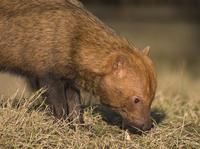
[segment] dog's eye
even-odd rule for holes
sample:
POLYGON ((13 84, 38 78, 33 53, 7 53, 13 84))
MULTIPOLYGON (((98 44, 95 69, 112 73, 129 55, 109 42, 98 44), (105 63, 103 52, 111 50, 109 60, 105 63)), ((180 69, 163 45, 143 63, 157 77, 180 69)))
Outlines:
POLYGON ((140 102, 140 98, 136 96, 133 96, 132 99, 132 101, 136 104, 140 102))

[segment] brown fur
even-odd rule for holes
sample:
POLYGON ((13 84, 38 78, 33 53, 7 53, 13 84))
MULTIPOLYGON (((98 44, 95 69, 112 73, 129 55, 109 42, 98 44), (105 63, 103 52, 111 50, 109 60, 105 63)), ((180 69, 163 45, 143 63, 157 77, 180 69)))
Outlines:
MULTIPOLYGON (((45 83, 37 83, 40 87, 44 85, 48 86, 54 90, 58 90, 59 86, 63 89, 61 84, 65 84, 66 80, 73 80, 73 86, 78 89, 84 89, 100 96, 103 103, 110 106, 115 109, 130 123, 138 127, 143 127, 146 123, 150 124, 150 106, 155 93, 156 83, 156 79, 153 65, 149 57, 137 49, 126 40, 99 20, 80 5, 76 3, 72 3, 64 0, 18 0, 14 1, 8 0, 1 0, 0 5, 0 66, 2 70, 6 70, 27 76, 30 78, 36 78, 38 82, 46 80, 45 83), (140 104, 134 105, 134 101, 136 97, 140 100, 140 104), (56 83, 60 81, 63 83, 56 83), (48 76, 49 80, 46 79, 48 76)), ((70 110, 62 104, 66 102, 64 98, 59 96, 59 90, 52 95, 50 92, 46 97, 50 98, 49 103, 53 105, 59 116, 57 117, 62 117, 63 113, 61 112, 62 108, 65 110, 70 110)), ((78 94, 74 90, 74 95, 78 94)))

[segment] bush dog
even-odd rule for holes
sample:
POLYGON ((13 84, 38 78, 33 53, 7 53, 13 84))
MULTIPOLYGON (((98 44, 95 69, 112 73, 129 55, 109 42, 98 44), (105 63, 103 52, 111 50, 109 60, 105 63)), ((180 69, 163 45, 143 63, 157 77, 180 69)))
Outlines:
POLYGON ((78 122, 83 122, 82 114, 80 104, 79 90, 82 89, 99 96, 101 99, 101 103, 106 105, 117 111, 129 125, 145 130, 150 130, 152 123, 150 117, 150 108, 155 94, 156 86, 156 77, 154 67, 152 62, 148 55, 149 51, 148 47, 143 50, 138 49, 129 43, 129 42, 103 23, 96 17, 84 8, 81 3, 75 0, 1 0, 0 5, 0 67, 1 71, 6 71, 27 77, 33 88, 48 87, 45 94, 47 102, 53 110, 55 117, 59 119, 64 119, 69 118, 73 120, 78 116, 78 122), (76 114, 72 114, 74 110, 76 114))

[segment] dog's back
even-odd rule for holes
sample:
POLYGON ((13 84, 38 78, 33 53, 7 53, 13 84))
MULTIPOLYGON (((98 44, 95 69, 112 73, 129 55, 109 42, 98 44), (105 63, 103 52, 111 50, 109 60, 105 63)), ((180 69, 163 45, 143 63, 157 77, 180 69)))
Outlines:
POLYGON ((71 40, 72 36, 74 36, 73 32, 75 32, 75 27, 77 23, 72 11, 76 9, 79 5, 78 1, 74 0, 69 0, 73 2, 62 0, 18 0, 14 1, 10 0, 2 0, 0 3, 0 58, 1 56, 0 63, 1 69, 6 69, 11 71, 16 70, 25 73, 36 74, 36 75, 40 74, 45 73, 51 69, 53 71, 52 69, 59 65, 58 69, 63 71, 63 67, 66 67, 67 63, 63 64, 61 63, 68 61, 70 64, 70 59, 69 55, 71 40))

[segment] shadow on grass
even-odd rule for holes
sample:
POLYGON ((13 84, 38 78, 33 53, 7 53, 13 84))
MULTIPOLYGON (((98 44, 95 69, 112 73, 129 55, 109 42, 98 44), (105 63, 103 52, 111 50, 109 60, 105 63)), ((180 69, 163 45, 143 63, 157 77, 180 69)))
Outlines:
POLYGON ((164 111, 158 108, 153 108, 151 111, 151 116, 154 121, 155 122, 157 123, 155 124, 159 124, 160 123, 165 119, 166 115, 164 111))
MULTIPOLYGON (((121 129, 125 129, 132 133, 140 135, 144 133, 138 129, 134 127, 129 126, 127 127, 123 127, 122 121, 123 121, 122 117, 117 113, 108 107, 101 105, 97 105, 93 106, 89 106, 94 108, 93 113, 94 115, 98 113, 102 116, 102 119, 110 125, 118 126, 121 129)), ((151 112, 151 116, 154 121, 154 123, 158 124, 162 122, 166 116, 166 114, 161 110, 157 108, 153 108, 151 112)), ((86 106, 85 108, 87 108, 86 106)))

